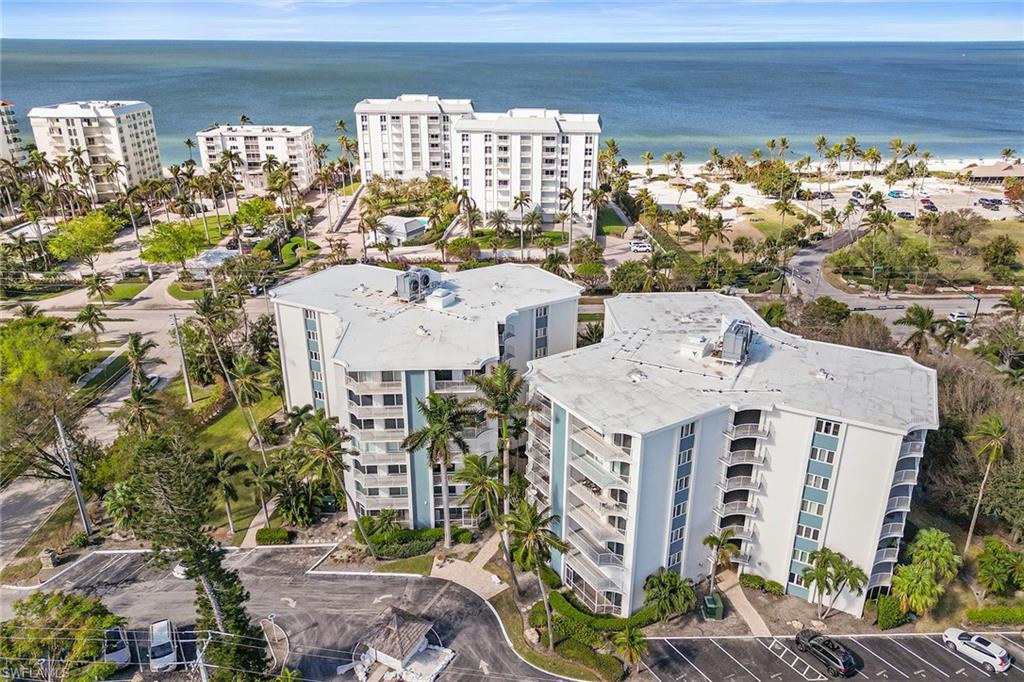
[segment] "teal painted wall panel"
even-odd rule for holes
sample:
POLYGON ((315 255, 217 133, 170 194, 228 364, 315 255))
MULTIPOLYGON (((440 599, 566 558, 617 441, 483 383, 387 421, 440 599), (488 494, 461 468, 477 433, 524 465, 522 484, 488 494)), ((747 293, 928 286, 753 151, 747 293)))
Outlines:
POLYGON ((803 495, 803 499, 820 503, 825 504, 828 498, 828 491, 810 487, 805 485, 803 495))
POLYGON ((803 525, 818 529, 822 528, 823 519, 815 515, 804 512, 801 512, 799 516, 799 523, 803 525))
POLYGON ((794 543, 795 548, 810 552, 819 549, 818 544, 816 541, 797 536, 794 543))
POLYGON ((812 444, 813 446, 835 451, 838 450, 838 437, 819 433, 815 433, 813 437, 812 444))
MULTIPOLYGON (((429 528, 433 526, 432 483, 432 469, 428 454, 424 448, 410 454, 411 504, 413 527, 418 528, 429 528)), ((406 392, 405 403, 407 407, 408 422, 411 432, 425 425, 425 421, 416 404, 416 398, 425 398, 427 394, 427 377, 425 371, 408 371, 406 375, 406 392)))
POLYGON ((792 584, 788 584, 786 588, 787 595, 788 594, 796 596, 806 599, 809 597, 809 592, 806 588, 802 587, 792 584))
MULTIPOLYGON (((558 517, 558 522, 554 523, 552 529, 558 537, 564 538, 564 523, 566 490, 565 471, 566 470, 568 415, 564 408, 556 404, 553 408, 552 415, 552 434, 550 486, 551 513, 558 517)), ((563 558, 561 552, 553 550, 551 561, 551 567, 558 575, 562 577, 563 558)))
POLYGON ((814 460, 809 460, 807 471, 809 473, 831 478, 833 474, 833 465, 827 463, 814 460))

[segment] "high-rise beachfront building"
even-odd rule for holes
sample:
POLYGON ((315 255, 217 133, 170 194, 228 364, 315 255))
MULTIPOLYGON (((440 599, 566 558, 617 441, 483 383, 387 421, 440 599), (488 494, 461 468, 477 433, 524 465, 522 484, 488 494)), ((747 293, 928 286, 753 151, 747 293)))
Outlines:
POLYGON ((236 168, 236 176, 246 189, 257 192, 266 188, 265 162, 271 157, 281 164, 289 166, 293 170, 294 181, 299 190, 303 192, 309 189, 315 181, 320 165, 314 150, 315 142, 314 129, 310 126, 264 125, 215 125, 196 133, 202 167, 209 171, 212 165, 220 160, 225 151, 231 151, 238 155, 240 161, 236 168))
MULTIPOLYGON (((711 573, 713 559, 701 539, 731 529, 738 570, 782 583, 787 593, 810 600, 816 597, 801 578, 813 550, 827 547, 848 557, 869 575, 866 596, 888 590, 916 484, 927 430, 938 428, 936 373, 907 357, 807 340, 769 326, 741 299, 711 293, 624 294, 607 301, 603 342, 531 362, 527 377, 535 410, 530 411, 527 474, 532 493, 561 518, 555 531, 570 544, 569 552, 554 555, 551 566, 592 610, 625 615, 642 607, 644 579, 662 566, 700 582, 711 573)), ((838 598, 837 608, 860 616, 865 598, 845 590, 838 598)))
POLYGON ((10 101, 0 100, 0 159, 18 162, 22 162, 25 157, 24 145, 14 112, 14 106, 10 101))
MULTIPOLYGON (((579 286, 530 265, 504 264, 449 274, 415 267, 405 272, 359 264, 333 267, 272 290, 288 406, 311 405, 337 418, 353 437, 352 447, 358 451, 345 480, 356 507, 349 512, 375 515, 383 509, 395 509, 403 522, 420 529, 442 522, 440 468, 432 466, 425 451, 408 452, 400 446, 407 435, 425 424, 416 402, 431 393, 455 395, 464 399, 478 394, 468 377, 485 373, 502 361, 523 372, 529 360, 575 348, 579 286)), ((495 423, 484 421, 466 434, 472 454, 494 455, 498 449, 495 423)), ((453 524, 468 524, 476 520, 457 502, 465 488, 451 480, 449 487, 453 524)), ((462 454, 455 456, 455 469, 462 465, 462 454)))
POLYGON ((523 191, 531 198, 531 205, 524 210, 539 209, 548 221, 557 212, 568 208, 562 194, 566 188, 573 190, 572 211, 583 215, 588 191, 597 186, 597 154, 602 124, 599 115, 563 113, 558 110, 519 108, 500 113, 475 112, 469 99, 447 99, 426 95, 402 95, 394 99, 367 99, 356 104, 360 166, 366 179, 376 176, 406 180, 430 175, 448 178, 456 188, 466 190, 483 213, 499 210, 512 213, 514 199, 523 191))
MULTIPOLYGON (((79 159, 92 168, 91 187, 83 187, 84 191, 94 193, 100 201, 112 199, 120 189, 136 185, 144 179, 162 177, 162 170, 152 109, 147 103, 139 101, 81 101, 32 108, 28 114, 37 148, 52 162, 60 158, 79 159), (107 172, 116 161, 124 167, 115 176, 107 172)), ((77 173, 71 173, 72 182, 81 182, 77 173)))

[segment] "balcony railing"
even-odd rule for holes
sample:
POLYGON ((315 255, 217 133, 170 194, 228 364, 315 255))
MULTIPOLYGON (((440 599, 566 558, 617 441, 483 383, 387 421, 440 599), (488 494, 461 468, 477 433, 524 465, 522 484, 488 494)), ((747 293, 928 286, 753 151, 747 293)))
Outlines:
POLYGON ((571 546, 598 567, 606 566, 621 569, 623 565, 623 558, 598 544, 596 540, 588 536, 585 532, 577 531, 570 531, 567 536, 571 546))
POLYGON ((624 533, 597 515, 584 503, 571 508, 569 518, 589 533, 593 538, 601 542, 623 542, 625 537, 624 533))
POLYGON ((908 441, 901 444, 899 455, 900 458, 908 457, 919 458, 923 457, 924 453, 924 441, 908 441))
POLYGON ((903 536, 905 528, 905 524, 901 522, 897 523, 889 523, 882 526, 880 534, 880 539, 884 539, 903 536))
POLYGON ((750 490, 755 491, 759 489, 760 485, 760 478, 755 476, 734 476, 717 482, 716 484, 719 489, 725 492, 729 492, 739 490, 750 490))
POLYGON ((473 384, 467 381, 459 380, 449 380, 445 381, 434 381, 434 391, 440 393, 474 393, 478 388, 473 384))
POLYGON ((888 571, 881 571, 871 575, 868 585, 868 589, 879 587, 887 586, 891 585, 892 573, 888 571))
POLYGON ((889 498, 886 509, 886 513, 890 513, 900 511, 909 512, 911 507, 911 496, 899 496, 889 498))
POLYGON ((348 376, 346 379, 346 387, 359 394, 371 393, 397 393, 402 391, 403 386, 401 381, 390 381, 386 382, 378 380, 358 381, 348 376))
POLYGON ((353 427, 350 431, 361 441, 400 441, 404 439, 406 434, 404 429, 370 429, 366 430, 353 427))
POLYGON ((917 470, 902 470, 896 472, 893 479, 892 486, 903 485, 916 485, 918 478, 918 474, 917 470))
POLYGON ((626 505, 608 498, 601 496, 582 483, 574 481, 567 490, 598 513, 625 512, 626 505))
POLYGON ((571 456, 569 459, 570 466, 574 468, 592 482, 603 489, 614 488, 624 489, 628 487, 627 481, 618 475, 602 467, 595 461, 589 457, 571 456))
POLYGON ((387 508, 396 509, 406 508, 410 505, 408 496, 400 497, 378 496, 369 496, 361 495, 362 499, 357 501, 361 502, 366 509, 383 509, 387 508))
POLYGON ((899 548, 885 548, 877 550, 873 563, 877 564, 881 562, 896 562, 898 558, 899 548))
POLYGON ((726 427, 723 432, 729 439, 750 438, 766 438, 768 435, 768 428, 759 424, 741 424, 737 425, 733 424, 726 427))
POLYGON ((749 540, 753 539, 754 533, 753 529, 742 525, 729 525, 731 526, 722 527, 721 531, 732 530, 732 537, 741 540, 749 540))
POLYGON ((531 468, 526 471, 525 476, 530 483, 538 488, 546 494, 550 487, 550 482, 546 474, 537 468, 531 468))
POLYGON ((751 558, 749 554, 745 553, 740 553, 736 555, 729 558, 734 564, 738 564, 743 566, 747 566, 751 563, 751 558))
POLYGON ((359 418, 364 419, 371 418, 403 418, 405 415, 405 406, 360 405, 348 400, 348 410, 359 418))
POLYGON ((571 439, 592 454, 606 461, 630 461, 631 455, 617 446, 607 441, 591 429, 587 428, 582 428, 574 431, 571 435, 571 439))
POLYGON ((764 455, 757 449, 746 449, 737 451, 725 451, 719 459, 728 466, 743 464, 748 464, 759 465, 764 463, 764 455))
POLYGON ((618 591, 622 591, 622 585, 605 574, 601 571, 591 566, 589 562, 584 559, 582 553, 578 551, 571 550, 568 556, 569 561, 568 565, 586 581, 590 586, 596 590, 601 591, 611 590, 618 591))
POLYGON ((546 444, 550 441, 551 435, 550 430, 546 428, 543 424, 535 420, 530 420, 527 426, 527 432, 533 436, 538 440, 546 444))
POLYGON ((406 451, 393 452, 376 452, 360 451, 357 456, 360 462, 365 465, 407 464, 409 460, 409 456, 406 451))
POLYGON ((747 501, 736 501, 734 502, 717 504, 714 511, 721 517, 732 515, 744 515, 751 516, 755 515, 757 511, 757 507, 755 502, 747 501))
POLYGON ((408 474, 362 474, 357 471, 354 474, 355 479, 359 481, 366 487, 404 487, 408 485, 408 474))

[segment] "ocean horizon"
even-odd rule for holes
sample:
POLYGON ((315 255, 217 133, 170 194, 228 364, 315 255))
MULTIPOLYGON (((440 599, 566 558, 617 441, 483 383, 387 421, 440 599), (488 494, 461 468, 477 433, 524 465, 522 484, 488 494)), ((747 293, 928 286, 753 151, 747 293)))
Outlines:
POLYGON ((887 156, 889 139, 898 136, 939 158, 972 160, 996 157, 1005 146, 1024 152, 1024 42, 675 43, 417 43, 261 41, 78 41, 6 39, 0 41, 0 97, 13 102, 25 138, 30 138, 26 114, 31 107, 78 99, 141 99, 153 106, 163 164, 179 163, 189 157, 183 141, 214 122, 234 123, 242 113, 256 123, 314 125, 319 141, 335 144, 334 121, 345 118, 354 137, 353 104, 366 97, 392 97, 404 92, 472 99, 477 110, 504 110, 514 107, 547 107, 569 112, 597 112, 603 117, 603 138, 614 137, 627 160, 636 162, 647 149, 656 156, 682 149, 690 162, 705 160, 712 145, 723 155, 748 154, 771 137, 787 136, 792 144, 790 159, 813 151, 814 139, 822 133, 835 142, 852 133, 864 148, 875 145, 887 156))

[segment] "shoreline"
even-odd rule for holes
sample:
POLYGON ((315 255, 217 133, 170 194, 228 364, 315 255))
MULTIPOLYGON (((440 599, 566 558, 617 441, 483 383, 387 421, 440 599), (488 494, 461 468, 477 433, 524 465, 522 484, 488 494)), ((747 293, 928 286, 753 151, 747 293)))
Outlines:
MULTIPOLYGON (((932 158, 928 160, 929 172, 949 172, 953 173, 964 170, 969 165, 985 165, 1003 163, 1002 158, 932 158)), ((702 170, 707 161, 700 162, 690 161, 684 161, 681 165, 684 174, 694 175, 702 170)), ((672 175, 671 167, 660 161, 654 161, 650 165, 654 175, 665 174, 672 175)), ((642 162, 629 162, 627 168, 631 172, 643 175, 648 167, 642 162)), ((855 159, 852 166, 854 172, 863 172, 870 171, 872 164, 855 159)), ((850 167, 850 162, 841 159, 838 171, 840 176, 845 175, 850 167)), ((812 163, 804 173, 817 173, 819 160, 812 156, 812 163)), ((891 158, 883 154, 883 161, 878 166, 879 172, 886 165, 891 158)), ((800 157, 794 155, 787 158, 787 162, 791 167, 800 157)))

